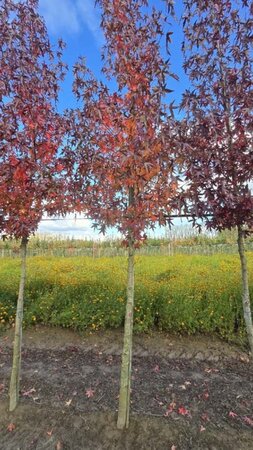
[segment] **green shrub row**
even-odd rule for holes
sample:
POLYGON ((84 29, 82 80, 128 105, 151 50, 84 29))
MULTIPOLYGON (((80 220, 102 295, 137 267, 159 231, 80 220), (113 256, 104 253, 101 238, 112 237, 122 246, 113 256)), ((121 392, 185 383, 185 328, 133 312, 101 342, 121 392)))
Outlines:
MULTIPOLYGON (((241 285, 239 261, 237 256, 229 255, 199 256, 184 256, 178 255, 169 257, 165 256, 137 256, 136 261, 136 280, 134 325, 136 331, 147 331, 155 327, 166 331, 193 334, 198 332, 219 334, 224 339, 245 341, 245 334, 241 298, 241 285)), ((108 328, 115 328, 123 325, 126 299, 126 272, 127 264, 125 258, 111 258, 95 260, 88 258, 35 258, 28 258, 28 273, 25 296, 24 326, 39 323, 71 328, 78 330, 108 328)), ((14 321, 19 279, 19 260, 2 259, 0 269, 0 324, 5 325, 14 321)), ((253 272, 253 254, 248 254, 250 279, 253 272)), ((253 282, 251 281, 251 296, 253 293, 253 282)))

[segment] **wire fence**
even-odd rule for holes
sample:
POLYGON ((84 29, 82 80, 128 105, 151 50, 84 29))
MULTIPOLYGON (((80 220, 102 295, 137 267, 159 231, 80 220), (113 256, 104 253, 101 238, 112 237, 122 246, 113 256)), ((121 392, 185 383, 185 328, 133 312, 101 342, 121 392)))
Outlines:
MULTIPOLYGON (((195 255, 231 254, 234 254, 238 252, 237 244, 216 244, 204 245, 182 246, 171 243, 170 244, 158 246, 144 246, 136 250, 136 253, 140 255, 165 255, 172 256, 176 254, 195 255)), ((31 257, 38 256, 67 257, 84 257, 86 256, 94 258, 127 256, 127 248, 111 247, 101 247, 97 244, 92 247, 77 248, 71 247, 66 248, 62 247, 48 249, 42 248, 31 248, 27 250, 27 256, 31 257)), ((20 251, 17 249, 0 249, 0 257, 5 258, 16 258, 20 256, 20 251)), ((247 251, 253 251, 253 242, 248 242, 245 246, 247 251)))

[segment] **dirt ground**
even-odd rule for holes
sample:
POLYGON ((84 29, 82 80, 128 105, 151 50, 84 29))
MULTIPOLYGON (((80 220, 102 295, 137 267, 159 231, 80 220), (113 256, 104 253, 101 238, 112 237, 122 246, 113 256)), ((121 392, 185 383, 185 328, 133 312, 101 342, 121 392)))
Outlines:
POLYGON ((175 450, 199 449, 204 450, 253 450, 253 366, 246 354, 237 348, 210 337, 178 337, 157 333, 147 336, 134 336, 131 418, 129 430, 121 432, 116 428, 119 386, 120 356, 122 345, 122 331, 104 332, 82 335, 62 329, 37 327, 25 331, 22 358, 22 372, 20 405, 14 413, 8 413, 8 383, 10 372, 13 331, 9 330, 0 336, 0 450, 31 450, 35 449, 78 450, 84 449, 175 450))

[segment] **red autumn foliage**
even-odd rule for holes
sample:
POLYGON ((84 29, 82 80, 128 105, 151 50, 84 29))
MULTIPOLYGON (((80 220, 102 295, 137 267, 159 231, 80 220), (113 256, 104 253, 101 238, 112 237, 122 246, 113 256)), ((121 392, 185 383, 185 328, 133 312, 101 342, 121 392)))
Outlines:
POLYGON ((0 152, 0 222, 1 230, 8 235, 18 238, 27 237, 36 230, 43 213, 50 204, 50 211, 60 209, 60 194, 63 190, 62 180, 59 175, 61 169, 59 151, 65 131, 63 120, 55 109, 59 88, 59 83, 64 75, 64 66, 61 61, 61 43, 56 55, 52 52, 44 22, 38 13, 38 0, 27 0, 23 2, 17 2, 13 0, 4 0, 0 7, 0 26, 1 30, 0 39, 0 139, 1 143, 0 152))
POLYGON ((106 41, 103 57, 105 62, 103 71, 109 82, 114 78, 118 88, 115 92, 111 92, 106 84, 97 81, 81 60, 75 65, 75 79, 74 90, 78 98, 83 100, 83 107, 77 115, 77 132, 80 138, 74 157, 75 163, 77 157, 79 166, 76 177, 80 182, 81 201, 98 228, 103 232, 107 227, 114 226, 128 239, 129 235, 133 236, 135 241, 141 241, 145 234, 145 228, 154 226, 157 221, 165 223, 164 216, 176 187, 176 177, 173 173, 172 144, 164 130, 167 114, 163 98, 166 92, 166 78, 169 72, 167 63, 163 60, 159 46, 159 38, 164 33, 161 13, 153 8, 151 14, 143 13, 147 4, 146 0, 113 2, 112 0, 99 0, 102 11, 102 26, 106 41), (131 190, 131 201, 128 199, 131 190))
POLYGON ((187 116, 182 123, 182 140, 181 153, 188 190, 188 213, 205 219, 207 226, 220 230, 237 226, 253 226, 253 196, 249 185, 253 181, 252 120, 253 102, 252 77, 253 59, 250 50, 250 38, 253 22, 252 10, 249 3, 243 0, 238 3, 220 0, 214 2, 186 0, 183 18, 185 40, 183 47, 185 58, 184 67, 193 87, 185 92, 182 104, 187 116))

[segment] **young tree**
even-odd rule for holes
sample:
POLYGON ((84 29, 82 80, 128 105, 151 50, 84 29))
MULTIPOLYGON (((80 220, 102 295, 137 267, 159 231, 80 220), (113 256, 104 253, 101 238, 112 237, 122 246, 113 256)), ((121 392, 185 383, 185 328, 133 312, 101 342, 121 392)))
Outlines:
POLYGON ((153 227, 158 220, 165 222, 164 213, 167 209, 176 184, 173 172, 173 159, 166 141, 167 137, 163 130, 167 112, 162 98, 166 92, 166 78, 168 74, 168 65, 161 56, 159 41, 163 35, 163 18, 162 13, 154 9, 148 14, 146 0, 98 0, 102 10, 102 26, 106 42, 103 57, 105 61, 103 72, 110 81, 114 77, 118 90, 112 94, 106 85, 96 80, 81 61, 75 66, 75 93, 84 103, 83 109, 79 111, 79 133, 89 130, 89 142, 80 144, 74 156, 75 163, 79 160, 76 179, 80 181, 80 192, 87 192, 82 200, 88 207, 88 213, 102 233, 109 227, 114 226, 123 234, 128 250, 128 265, 127 298, 119 400, 118 429, 128 428, 129 416, 134 300, 134 262, 135 248, 145 237, 145 230, 149 227, 153 227), (87 178, 87 161, 89 161, 89 174, 87 178), (84 188, 83 181, 83 169, 86 182, 84 188))
POLYGON ((1 229, 7 236, 21 239, 21 256, 22 264, 16 316, 13 355, 13 362, 10 386, 10 411, 14 410, 18 402, 21 355, 23 309, 26 269, 26 250, 29 237, 36 229, 45 211, 58 211, 62 206, 63 181, 59 174, 63 169, 58 151, 63 139, 64 129, 63 119, 56 113, 55 108, 59 87, 59 81, 63 78, 64 67, 61 61, 61 44, 57 52, 57 58, 52 52, 44 22, 38 14, 38 0, 17 1, 11 0, 3 0, 0 5, 0 124, 0 193, 1 229))
POLYGON ((185 177, 188 187, 188 198, 190 211, 196 217, 204 218, 208 227, 218 230, 223 230, 238 227, 238 246, 241 264, 243 287, 243 311, 250 348, 253 355, 253 332, 246 259, 244 248, 244 237, 253 224, 253 196, 250 188, 253 178, 253 149, 252 145, 253 129, 252 123, 253 91, 252 71, 253 65, 251 47, 253 19, 253 3, 246 0, 235 1, 217 0, 210 2, 204 0, 184 1, 185 8, 183 20, 185 39, 183 47, 185 57, 184 66, 192 84, 192 89, 185 92, 182 105, 186 112, 186 117, 182 124, 182 140, 181 155, 185 170, 185 177))

